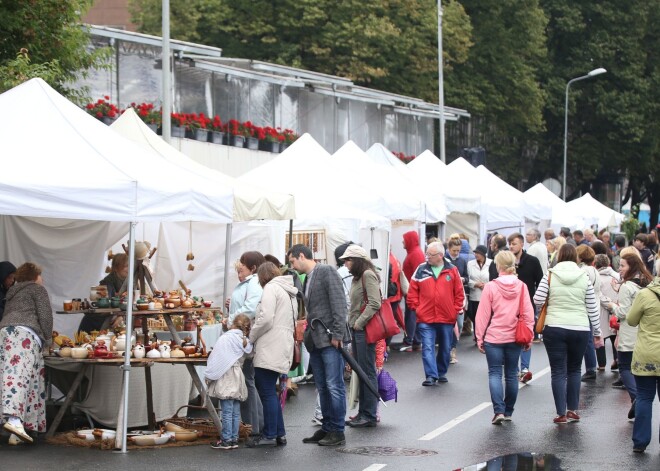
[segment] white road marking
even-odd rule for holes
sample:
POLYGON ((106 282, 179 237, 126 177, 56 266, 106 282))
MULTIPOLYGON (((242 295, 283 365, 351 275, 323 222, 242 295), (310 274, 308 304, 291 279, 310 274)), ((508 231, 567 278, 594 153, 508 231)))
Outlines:
POLYGON ((378 471, 386 467, 388 465, 384 464, 373 464, 362 470, 365 471, 378 471))
POLYGON ((432 440, 447 431, 458 425, 472 416, 491 406, 492 406, 491 402, 484 402, 461 415, 451 420, 442 426, 423 436, 418 440, 427 441, 432 440))
MULTIPOLYGON (((492 405, 492 402, 483 402, 461 415, 451 420, 442 426, 417 439, 421 441, 429 441, 448 431, 466 420, 492 405)), ((519 389, 526 386, 550 372, 550 367, 548 366, 534 375, 532 380, 526 383, 520 383, 519 389)), ((367 469, 371 471, 368 467, 367 469)))

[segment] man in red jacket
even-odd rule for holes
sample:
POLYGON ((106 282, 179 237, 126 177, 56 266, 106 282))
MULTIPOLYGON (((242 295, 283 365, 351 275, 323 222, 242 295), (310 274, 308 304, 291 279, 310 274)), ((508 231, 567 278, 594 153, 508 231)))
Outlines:
MULTIPOLYGON (((410 231, 403 234, 403 246, 407 253, 403 263, 403 271, 409 283, 415 271, 425 260, 424 252, 420 249, 419 237, 417 231, 410 231)), ((406 302, 404 319, 405 325, 405 329, 404 342, 401 351, 419 351, 421 348, 421 340, 419 335, 416 331, 417 324, 415 311, 409 307, 406 302)))
POLYGON ((457 268, 444 258, 444 248, 441 242, 432 242, 426 250, 426 262, 419 266, 413 274, 410 284, 407 301, 408 306, 417 313, 417 329, 421 337, 422 347, 422 357, 426 380, 421 384, 425 386, 433 386, 447 382, 446 374, 448 370, 453 331, 453 327, 456 322, 458 313, 462 310, 464 301, 464 291, 460 275, 457 268), (437 356, 433 358, 436 340, 439 346, 437 356))

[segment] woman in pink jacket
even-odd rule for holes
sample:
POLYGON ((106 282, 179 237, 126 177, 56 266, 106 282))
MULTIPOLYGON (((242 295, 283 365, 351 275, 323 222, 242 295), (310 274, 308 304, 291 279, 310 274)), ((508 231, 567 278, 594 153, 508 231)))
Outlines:
POLYGON ((532 344, 520 345, 515 342, 515 334, 519 315, 523 317, 525 323, 532 332, 534 321, 534 313, 526 285, 516 277, 515 257, 510 251, 500 251, 495 258, 495 262, 499 277, 485 285, 476 315, 476 336, 479 350, 486 355, 489 371, 489 386, 494 412, 492 424, 499 425, 506 420, 510 422, 518 392, 518 360, 522 349, 529 350, 532 344), (505 389, 502 384, 502 371, 504 367, 505 389))

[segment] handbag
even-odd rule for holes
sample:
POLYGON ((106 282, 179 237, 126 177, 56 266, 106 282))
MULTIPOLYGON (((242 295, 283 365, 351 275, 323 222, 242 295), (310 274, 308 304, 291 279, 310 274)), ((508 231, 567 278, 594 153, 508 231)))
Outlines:
POLYGON ((304 320, 300 321, 296 321, 296 310, 293 304, 293 300, 291 300, 294 327, 293 334, 293 352, 292 359, 289 371, 294 370, 301 364, 302 358, 301 346, 302 340, 297 339, 300 335, 301 339, 304 334, 304 320), (302 327, 299 330, 299 322, 302 327))
POLYGON ((609 325, 611 329, 615 330, 619 330, 620 328, 620 323, 616 315, 612 315, 609 319, 609 325))
POLYGON ((521 292, 519 310, 518 316, 518 320, 515 333, 515 343, 524 346, 528 345, 533 339, 533 331, 528 328, 523 315, 524 302, 525 290, 524 291, 524 284, 521 292))
MULTIPOLYGON (((368 322, 364 329, 367 344, 376 343, 377 341, 391 337, 399 333, 400 331, 399 327, 395 321, 390 302, 383 301, 378 310, 368 322)), ((361 312, 365 309, 368 302, 368 298, 366 292, 364 277, 362 277, 362 281, 363 293, 365 304, 361 311, 361 312)))
POLYGON ((552 273, 550 271, 548 274, 548 290, 545 302, 544 303, 539 314, 537 322, 535 328, 536 333, 541 334, 545 325, 545 318, 547 313, 547 309, 549 300, 550 282, 552 273))
POLYGON ((397 402, 398 398, 398 389, 396 381, 387 371, 383 369, 378 375, 378 389, 381 399, 386 402, 392 400, 397 402))

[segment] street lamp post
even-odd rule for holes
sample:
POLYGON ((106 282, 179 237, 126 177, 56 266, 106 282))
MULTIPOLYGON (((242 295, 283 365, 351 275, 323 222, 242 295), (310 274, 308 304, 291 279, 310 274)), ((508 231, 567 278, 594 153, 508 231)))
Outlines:
POLYGON ((603 68, 598 68, 589 72, 588 74, 569 80, 566 86, 565 99, 565 115, 564 138, 563 165, 563 171, 562 194, 563 200, 566 201, 566 192, 567 170, 567 146, 568 124, 568 101, 570 85, 575 82, 593 77, 608 72, 603 68))
POLYGON ((444 94, 443 71, 443 56, 442 33, 442 21, 443 13, 442 0, 437 0, 438 16, 438 74, 439 108, 439 150, 440 158, 443 163, 446 163, 445 138, 445 128, 444 105, 444 94))

